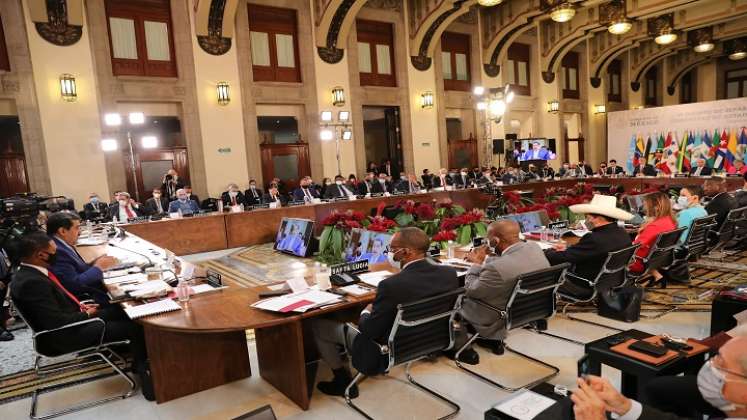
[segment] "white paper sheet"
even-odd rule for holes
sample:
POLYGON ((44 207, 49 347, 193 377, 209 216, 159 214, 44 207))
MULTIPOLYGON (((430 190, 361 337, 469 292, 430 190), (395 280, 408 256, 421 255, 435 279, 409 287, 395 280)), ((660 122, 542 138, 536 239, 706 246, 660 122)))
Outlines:
POLYGON ((108 285, 125 283, 130 282, 143 282, 147 281, 147 275, 143 273, 133 273, 135 274, 121 275, 123 276, 104 278, 104 284, 108 285))
POLYGON ((497 405, 493 408, 519 420, 530 420, 534 418, 546 409, 555 404, 555 401, 549 398, 528 390, 524 391, 497 405))
POLYGON ((390 276, 393 273, 383 270, 385 271, 380 271, 365 273, 359 275, 360 280, 364 283, 372 286, 377 287, 380 282, 390 276))
POLYGON ((351 285, 346 286, 339 288, 342 290, 350 294, 355 296, 359 296, 374 292, 372 289, 360 286, 357 284, 353 284, 351 285))
POLYGON ((302 301, 307 301, 311 303, 301 306, 295 307, 291 312, 303 312, 319 305, 330 304, 338 301, 342 298, 338 295, 326 292, 310 289, 303 292, 290 294, 271 298, 259 301, 251 305, 253 307, 270 311, 281 312, 283 309, 296 304, 302 301))

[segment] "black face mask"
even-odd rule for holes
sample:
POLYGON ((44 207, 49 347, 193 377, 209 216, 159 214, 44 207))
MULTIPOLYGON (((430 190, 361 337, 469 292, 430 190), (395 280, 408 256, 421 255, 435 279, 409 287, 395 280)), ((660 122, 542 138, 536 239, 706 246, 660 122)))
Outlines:
POLYGON ((168 181, 171 181, 173 178, 173 176, 171 175, 166 175, 165 179, 168 181))
POLYGON ((57 253, 53 253, 55 254, 48 254, 47 260, 47 264, 51 265, 50 266, 54 265, 57 259, 57 253))

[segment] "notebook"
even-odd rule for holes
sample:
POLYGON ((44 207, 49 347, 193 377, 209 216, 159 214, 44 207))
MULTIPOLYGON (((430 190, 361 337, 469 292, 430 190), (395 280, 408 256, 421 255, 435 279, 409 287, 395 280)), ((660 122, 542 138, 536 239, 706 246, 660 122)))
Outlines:
POLYGON ((182 309, 177 303, 170 299, 164 299, 154 302, 126 308, 125 311, 131 319, 136 319, 147 316, 161 314, 182 309))

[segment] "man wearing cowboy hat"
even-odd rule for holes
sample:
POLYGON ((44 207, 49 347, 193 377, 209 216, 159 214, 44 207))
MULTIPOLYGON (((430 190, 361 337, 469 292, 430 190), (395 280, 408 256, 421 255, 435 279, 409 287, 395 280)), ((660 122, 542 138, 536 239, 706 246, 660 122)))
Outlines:
MULTIPOLYGON (((590 280, 594 279, 600 271, 609 252, 621 250, 632 245, 630 235, 621 227, 617 225, 617 220, 627 221, 633 218, 632 214, 617 208, 617 201, 615 197, 595 194, 589 204, 581 204, 569 206, 572 212, 585 215, 585 224, 590 232, 583 236, 577 244, 566 248, 564 243, 557 244, 554 248, 544 251, 551 265, 555 265, 567 262, 573 264, 573 273, 585 279, 590 280)), ((588 284, 569 278, 560 288, 563 293, 583 298, 590 297, 590 290, 588 284)))

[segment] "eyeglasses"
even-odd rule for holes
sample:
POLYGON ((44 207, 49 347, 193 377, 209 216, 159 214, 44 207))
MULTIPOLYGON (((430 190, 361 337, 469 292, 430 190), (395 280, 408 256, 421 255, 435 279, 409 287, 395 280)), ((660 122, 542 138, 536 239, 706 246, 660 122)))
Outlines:
POLYGON ((725 362, 721 354, 718 354, 710 359, 712 366, 723 373, 735 376, 739 379, 731 380, 732 381, 747 382, 747 375, 730 370, 722 367, 725 362))

